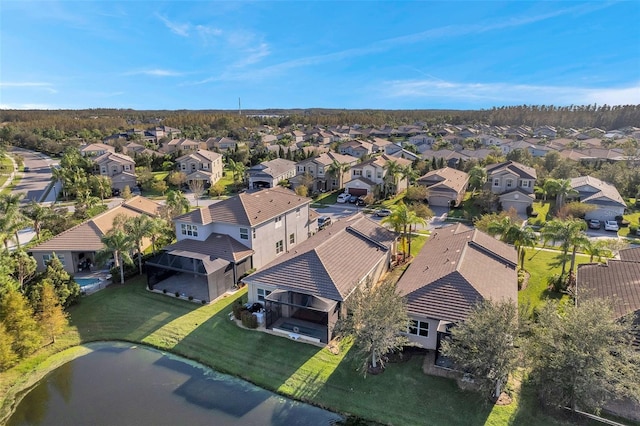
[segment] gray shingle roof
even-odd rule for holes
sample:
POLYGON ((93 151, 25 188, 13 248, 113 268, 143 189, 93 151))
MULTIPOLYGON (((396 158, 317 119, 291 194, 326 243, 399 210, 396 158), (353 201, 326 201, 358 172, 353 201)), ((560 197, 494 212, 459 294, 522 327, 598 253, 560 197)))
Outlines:
POLYGON ((295 170, 296 164, 294 161, 283 159, 278 157, 277 159, 266 161, 250 168, 247 172, 251 175, 255 175, 276 177, 281 175, 291 170, 295 170))
POLYGON ((464 320, 475 303, 484 299, 517 301, 516 252, 513 248, 480 231, 459 224, 443 228, 434 232, 421 251, 412 262, 398 282, 398 291, 406 296, 409 313, 420 316, 443 320, 454 321, 464 320))
POLYGON ((254 226, 274 218, 296 208, 310 204, 311 199, 300 196, 288 189, 280 187, 275 187, 256 191, 248 191, 236 196, 190 212, 176 218, 175 221, 194 223, 203 225, 215 222, 229 223, 239 225, 254 226))
POLYGON ((591 176, 582 176, 580 177, 572 178, 570 182, 572 188, 576 189, 581 187, 588 186, 594 189, 594 191, 580 191, 581 202, 592 204, 611 204, 626 207, 626 204, 621 196, 615 186, 591 176))
POLYGON ((170 251, 182 251, 202 254, 208 256, 212 259, 220 258, 232 262, 237 262, 248 257, 255 252, 227 235, 215 233, 212 233, 205 241, 201 241, 190 239, 184 239, 166 247, 165 250, 170 251))
POLYGON ((389 251, 397 235, 360 214, 348 218, 339 220, 275 260, 259 271, 244 279, 247 283, 272 285, 284 290, 298 291, 317 296, 339 301, 345 300, 360 282, 374 267, 388 258, 389 251))
POLYGON ((508 170, 521 178, 530 179, 537 179, 537 174, 535 169, 531 167, 515 162, 511 161, 501 163, 487 166, 487 175, 490 176, 493 174, 508 170))

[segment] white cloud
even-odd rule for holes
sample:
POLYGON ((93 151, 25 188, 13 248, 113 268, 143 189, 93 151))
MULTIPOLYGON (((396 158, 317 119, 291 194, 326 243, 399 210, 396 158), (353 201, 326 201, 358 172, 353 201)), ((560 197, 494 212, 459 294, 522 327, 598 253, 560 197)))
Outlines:
POLYGON ((568 86, 551 86, 504 83, 472 83, 445 81, 439 79, 432 78, 421 80, 398 80, 382 83, 380 93, 387 97, 394 98, 430 99, 435 98, 444 100, 448 99, 465 100, 472 104, 477 103, 489 103, 493 105, 504 104, 551 104, 558 105, 581 104, 607 104, 611 105, 640 104, 640 82, 625 88, 595 88, 568 86))
POLYGON ((149 69, 147 70, 137 70, 124 73, 124 75, 144 75, 162 77, 172 77, 183 76, 185 73, 177 71, 162 69, 149 69))
POLYGON ((61 109, 47 104, 38 104, 32 103, 34 104, 0 104, 0 109, 23 110, 44 110, 61 109))
POLYGON ((51 83, 43 82, 0 82, 0 87, 19 88, 31 88, 40 89, 52 94, 58 93, 51 83))
POLYGON ((173 33, 183 37, 189 37, 189 33, 191 25, 188 23, 179 23, 170 21, 167 17, 157 14, 155 15, 164 23, 166 27, 170 29, 173 33))

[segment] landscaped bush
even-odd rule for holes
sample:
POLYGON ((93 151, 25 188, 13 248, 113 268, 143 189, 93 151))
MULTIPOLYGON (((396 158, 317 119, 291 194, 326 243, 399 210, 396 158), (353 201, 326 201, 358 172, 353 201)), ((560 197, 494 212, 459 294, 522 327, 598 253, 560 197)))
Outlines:
POLYGON ((558 274, 554 274, 548 278, 547 282, 549 286, 553 291, 557 292, 561 292, 565 290, 567 284, 567 280, 565 275, 558 274))
POLYGON ((518 284, 518 290, 522 290, 522 286, 526 277, 526 273, 525 271, 521 269, 522 270, 518 270, 517 280, 518 284))
POLYGON ((638 234, 638 229, 639 229, 638 225, 630 225, 629 228, 629 235, 635 236, 640 234, 638 234))
POLYGON ((248 328, 254 329, 258 327, 257 317, 247 310, 243 310, 241 313, 241 319, 243 326, 244 326, 248 328))
POLYGON ((188 295, 188 300, 191 301, 195 298, 194 297, 190 295, 189 297, 188 295))
POLYGON ((238 303, 233 304, 232 308, 233 314, 236 319, 241 319, 241 315, 243 310, 245 310, 244 306, 238 301, 238 303))
POLYGON ((180 294, 177 290, 175 293, 175 297, 180 297, 180 294))
POLYGON ((164 289, 162 290, 165 295, 167 292, 167 291, 168 290, 164 289))

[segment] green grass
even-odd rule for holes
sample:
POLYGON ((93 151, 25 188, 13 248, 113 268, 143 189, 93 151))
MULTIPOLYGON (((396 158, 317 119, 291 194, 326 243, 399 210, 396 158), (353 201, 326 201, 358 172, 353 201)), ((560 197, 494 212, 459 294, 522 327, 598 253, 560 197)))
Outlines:
POLYGON ((473 218, 481 216, 481 212, 479 208, 475 206, 472 197, 472 192, 466 192, 462 202, 461 207, 450 209, 447 216, 449 218, 458 219, 473 220, 473 218))
MULTIPOLYGON (((636 225, 636 226, 640 224, 640 210, 634 210, 636 209, 630 211, 632 213, 623 215, 623 218, 629 221, 629 225, 636 225)), ((630 229, 627 225, 627 227, 621 227, 619 231, 618 230, 618 235, 624 237, 629 237, 629 233, 630 229)), ((630 204, 632 207, 634 204, 630 204)), ((630 236, 632 238, 635 236, 630 236)), ((634 202, 635 203, 635 199, 634 202)))
MULTIPOLYGON (((567 298, 568 296, 564 295, 548 290, 547 278, 555 274, 559 274, 561 271, 562 252, 537 249, 526 249, 524 269, 531 275, 526 288, 518 293, 518 304, 529 304, 532 310, 542 304, 545 300, 567 298)), ((590 257, 586 255, 576 254, 576 265, 589 262, 590 257)), ((568 271, 570 264, 570 260, 568 258, 566 267, 568 271)))
POLYGON ((538 213, 537 217, 530 219, 530 222, 540 226, 544 225, 547 221, 551 219, 551 207, 552 203, 548 201, 547 202, 537 201, 533 203, 533 210, 538 213))
POLYGON ((526 424, 539 425, 560 424, 540 411, 530 395, 523 393, 525 398, 507 406, 492 406, 477 394, 459 390, 454 381, 425 375, 422 371, 423 356, 416 356, 404 363, 390 364, 383 374, 364 378, 358 371, 359 364, 348 342, 344 342, 338 355, 331 354, 330 350, 255 331, 239 328, 228 316, 233 302, 247 294, 244 290, 208 306, 201 306, 146 291, 143 277, 136 277, 123 286, 115 285, 83 299, 70 313, 70 326, 65 334, 59 337, 56 344, 47 346, 15 367, 0 375, 0 394, 5 396, 2 407, 6 415, 14 394, 28 382, 41 377, 61 362, 52 362, 67 355, 52 355, 85 342, 118 340, 142 343, 178 354, 200 362, 217 370, 246 379, 264 388, 335 411, 350 414, 385 424, 404 425, 428 424, 441 425, 526 424))

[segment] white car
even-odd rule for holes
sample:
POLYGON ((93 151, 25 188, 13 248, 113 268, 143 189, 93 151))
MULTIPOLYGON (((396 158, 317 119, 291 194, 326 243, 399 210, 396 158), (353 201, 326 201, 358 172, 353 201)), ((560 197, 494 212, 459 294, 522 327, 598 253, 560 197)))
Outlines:
POLYGON ((351 195, 348 193, 342 193, 338 196, 337 201, 337 203, 346 203, 348 202, 351 195))
POLYGON ((616 231, 616 233, 619 229, 619 227, 617 221, 613 220, 606 220, 604 223, 604 229, 607 231, 616 231))

